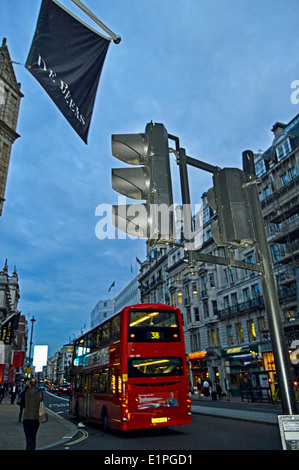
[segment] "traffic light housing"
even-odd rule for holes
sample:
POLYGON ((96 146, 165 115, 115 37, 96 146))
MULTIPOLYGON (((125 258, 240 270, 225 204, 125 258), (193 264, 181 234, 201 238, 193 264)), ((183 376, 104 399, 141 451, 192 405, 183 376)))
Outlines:
POLYGON ((112 188, 127 197, 140 200, 145 199, 146 203, 112 206, 113 225, 119 229, 133 236, 149 239, 150 247, 174 241, 174 225, 173 202, 168 142, 168 134, 163 124, 154 124, 152 122, 146 125, 145 134, 132 134, 112 135, 112 155, 125 163, 139 166, 134 168, 122 168, 112 169, 112 188))
POLYGON ((212 223, 211 231, 214 239, 217 245, 222 246, 230 245, 238 247, 247 247, 251 246, 255 243, 252 219, 247 192, 246 185, 247 180, 245 174, 242 170, 235 168, 224 168, 217 171, 213 174, 213 187, 208 191, 207 196, 210 207, 217 212, 218 220, 212 223))

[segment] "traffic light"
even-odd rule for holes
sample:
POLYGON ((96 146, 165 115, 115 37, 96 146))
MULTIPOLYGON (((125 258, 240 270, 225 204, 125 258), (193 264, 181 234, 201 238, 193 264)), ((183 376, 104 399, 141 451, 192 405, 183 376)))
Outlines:
POLYGON ((124 168, 112 169, 112 188, 127 197, 146 200, 146 203, 113 206, 112 214, 113 218, 113 225, 124 232, 137 237, 148 238, 151 246, 173 241, 174 227, 173 201, 167 132, 163 124, 148 123, 144 134, 112 135, 112 155, 127 164, 140 165, 136 168, 124 168))
POLYGON ((222 246, 228 245, 244 247, 250 246, 254 244, 254 237, 252 219, 248 200, 247 191, 245 184, 247 181, 245 173, 241 170, 236 168, 225 168, 217 170, 213 175, 213 187, 207 193, 208 202, 211 208, 218 213, 218 221, 213 222, 211 229, 212 235, 217 245, 222 246))

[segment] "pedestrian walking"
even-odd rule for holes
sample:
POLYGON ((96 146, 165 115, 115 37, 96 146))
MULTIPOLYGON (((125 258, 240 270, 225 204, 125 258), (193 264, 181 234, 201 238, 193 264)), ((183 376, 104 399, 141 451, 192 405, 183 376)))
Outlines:
POLYGON ((3 397, 4 399, 5 392, 5 388, 3 384, 1 384, 0 389, 0 404, 1 404, 3 397))
POLYGON ((23 411, 25 407, 25 393, 28 389, 29 388, 27 384, 20 394, 18 398, 17 403, 20 407, 19 416, 18 421, 21 422, 23 411))
POLYGON ((42 393, 36 385, 37 382, 35 378, 30 379, 30 385, 29 389, 25 393, 25 409, 24 413, 23 426, 26 438, 26 450, 35 450, 36 446, 36 436, 38 431, 39 425, 39 409, 40 403, 43 398, 42 393))
POLYGON ((204 390, 204 395, 205 397, 209 397, 209 386, 210 386, 208 381, 206 379, 203 384, 204 390))
POLYGON ((217 383, 216 387, 216 391, 219 399, 221 400, 222 398, 222 388, 219 383, 218 385, 217 383))
POLYGON ((14 404, 15 398, 16 400, 17 391, 17 387, 15 383, 14 383, 11 388, 10 394, 11 400, 11 404, 14 404))

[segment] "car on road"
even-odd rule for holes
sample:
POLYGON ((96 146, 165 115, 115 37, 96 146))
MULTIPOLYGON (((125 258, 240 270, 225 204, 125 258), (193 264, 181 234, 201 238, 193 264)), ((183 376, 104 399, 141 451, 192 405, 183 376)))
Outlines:
POLYGON ((57 393, 59 395, 69 395, 70 393, 70 384, 66 383, 61 384, 58 388, 57 393))
POLYGON ((59 389, 58 385, 53 384, 49 387, 49 391, 52 393, 57 393, 58 387, 59 389))

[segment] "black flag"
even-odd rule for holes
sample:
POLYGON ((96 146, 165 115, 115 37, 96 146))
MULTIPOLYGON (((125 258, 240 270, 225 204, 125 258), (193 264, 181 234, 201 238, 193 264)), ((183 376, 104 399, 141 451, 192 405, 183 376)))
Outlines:
POLYGON ((86 144, 96 94, 99 80, 110 41, 77 19, 54 0, 43 0, 41 7, 36 29, 29 54, 25 65, 28 70, 39 82, 71 125, 86 144))

